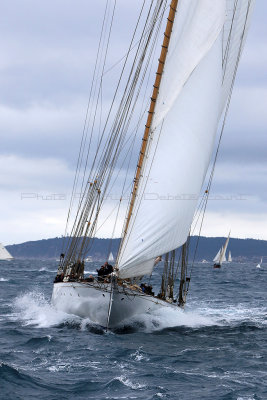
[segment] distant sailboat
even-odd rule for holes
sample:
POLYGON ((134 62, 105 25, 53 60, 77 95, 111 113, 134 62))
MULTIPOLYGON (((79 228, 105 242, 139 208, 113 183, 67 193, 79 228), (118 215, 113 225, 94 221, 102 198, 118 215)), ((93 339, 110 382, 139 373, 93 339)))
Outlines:
POLYGON ((108 258, 108 262, 114 262, 114 257, 111 251, 108 258))
POLYGON ((4 246, 0 243, 0 260, 6 260, 13 259, 12 255, 8 252, 4 246))
POLYGON ((227 239, 224 245, 219 251, 213 260, 214 262, 214 268, 220 268, 223 262, 226 262, 226 256, 225 256, 229 241, 230 237, 230 231, 227 239))
POLYGON ((262 264, 263 259, 262 256, 259 264, 257 264, 256 268, 261 268, 261 264, 262 264))
POLYGON ((231 250, 230 252, 229 250, 228 261, 229 263, 232 262, 231 250))

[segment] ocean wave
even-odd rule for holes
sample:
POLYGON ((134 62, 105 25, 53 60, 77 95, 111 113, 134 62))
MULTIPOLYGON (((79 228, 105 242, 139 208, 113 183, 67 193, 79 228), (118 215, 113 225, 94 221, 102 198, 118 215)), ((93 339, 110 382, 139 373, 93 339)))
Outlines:
POLYGON ((135 390, 144 389, 146 386, 137 382, 132 382, 126 375, 122 375, 114 378, 107 383, 106 387, 113 388, 119 388, 117 387, 123 385, 121 386, 127 387, 133 390, 135 390))
POLYGON ((50 271, 48 268, 44 267, 41 267, 39 270, 39 272, 52 272, 54 271, 50 271))
POLYGON ((18 369, 7 364, 3 362, 0 362, 0 376, 1 378, 5 378, 6 374, 18 376, 19 374, 19 373, 18 369))
POLYGON ((1 394, 5 396, 3 398, 8 398, 4 394, 2 390, 6 388, 7 389, 7 393, 10 393, 10 385, 13 386, 14 384, 18 384, 21 386, 32 385, 33 383, 33 379, 28 375, 22 372, 16 367, 3 362, 0 362, 0 374, 1 390, 1 394))
POLYGON ((149 333, 169 329, 183 328, 199 329, 212 328, 220 330, 224 328, 236 329, 237 327, 241 331, 260 329, 265 328, 267 324, 267 309, 262 307, 248 308, 246 304, 232 305, 222 308, 214 307, 208 304, 191 304, 183 310, 177 307, 177 309, 169 308, 161 308, 155 311, 134 316, 127 320, 122 322, 121 325, 114 329, 115 333, 131 333, 141 330, 149 333))
POLYGON ((142 346, 141 348, 137 349, 134 353, 130 354, 130 358, 134 360, 134 361, 141 362, 139 361, 143 362, 143 360, 148 361, 149 361, 149 359, 144 353, 142 350, 142 346))
POLYGON ((243 304, 241 303, 234 305, 229 304, 222 307, 217 307, 211 304, 199 303, 197 304, 191 304, 189 308, 202 315, 204 315, 210 318, 218 324, 222 326, 233 326, 245 324, 249 324, 257 327, 262 327, 266 326, 267 322, 267 307, 249 307, 248 304, 243 304))

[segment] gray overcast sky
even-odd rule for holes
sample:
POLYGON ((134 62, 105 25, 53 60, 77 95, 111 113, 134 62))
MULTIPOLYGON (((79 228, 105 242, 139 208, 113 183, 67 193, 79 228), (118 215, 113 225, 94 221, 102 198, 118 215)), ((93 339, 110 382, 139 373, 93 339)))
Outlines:
MULTIPOLYGON (((105 1, 94 2, 86 0, 2 0, 0 4, 0 129, 1 135, 0 158, 0 241, 7 244, 63 235, 68 203, 74 174, 74 170, 85 113, 95 52, 105 1), (66 194, 66 200, 44 200, 50 194, 66 194)), ((221 148, 203 232, 207 236, 225 236, 231 227, 233 236, 267 239, 267 82, 267 0, 257 0, 247 41, 240 64, 228 119, 221 148)), ((108 59, 108 65, 112 65, 125 53, 141 0, 118 0, 116 10, 112 39, 113 50, 108 59)), ((98 236, 108 236, 109 232, 102 229, 98 236)))

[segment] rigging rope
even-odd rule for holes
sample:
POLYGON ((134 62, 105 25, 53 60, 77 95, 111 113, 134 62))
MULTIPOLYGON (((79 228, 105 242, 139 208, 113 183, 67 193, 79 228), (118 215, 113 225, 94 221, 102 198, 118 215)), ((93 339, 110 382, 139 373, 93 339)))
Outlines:
POLYGON ((88 116, 91 100, 92 92, 95 80, 95 76, 98 62, 100 49, 102 41, 103 35, 103 31, 105 24, 107 13, 108 4, 109 0, 107 0, 105 8, 104 15, 101 27, 100 37, 97 50, 96 57, 91 84, 87 106, 85 118, 82 135, 76 167, 74 179, 69 207, 65 229, 64 238, 63 238, 61 254, 63 251, 67 234, 68 226, 72 208, 76 189, 77 188, 78 178, 82 160, 83 144, 85 140, 86 128, 88 116))
MULTIPOLYGON (((95 230, 98 217, 108 187, 121 151, 123 147, 125 136, 131 120, 143 83, 153 51, 159 29, 159 22, 154 22, 163 19, 158 17, 162 14, 162 6, 165 1, 158 0, 155 7, 152 12, 152 1, 151 3, 143 31, 147 31, 147 35, 142 35, 142 39, 138 46, 132 67, 129 75, 121 102, 114 121, 96 167, 95 166, 98 157, 100 153, 100 148, 111 112, 126 65, 126 59, 124 64, 104 127, 98 144, 97 151, 92 162, 91 171, 89 175, 89 180, 85 183, 84 179, 89 157, 89 150, 87 154, 82 184, 83 193, 79 203, 79 207, 74 222, 67 248, 67 256, 64 262, 65 269, 70 262, 74 262, 78 255, 79 258, 84 256, 84 252, 88 247, 88 243, 95 230)), ((98 107, 99 95, 102 89, 102 80, 113 18, 114 14, 114 8, 112 17, 102 71, 100 86, 98 93, 96 109, 98 107)), ((140 18, 140 14, 139 18, 129 49, 130 51, 140 18)), ((94 127, 96 113, 95 111, 91 133, 94 127)))

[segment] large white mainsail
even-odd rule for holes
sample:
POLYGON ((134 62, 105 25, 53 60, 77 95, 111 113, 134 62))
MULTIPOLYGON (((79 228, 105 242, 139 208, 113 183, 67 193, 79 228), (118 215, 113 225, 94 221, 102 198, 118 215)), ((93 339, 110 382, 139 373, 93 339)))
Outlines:
MULTIPOLYGON (((145 160, 143 165, 136 198, 129 226, 122 245, 118 260, 119 276, 125 278, 152 273, 155 257, 180 246, 186 241, 199 195, 210 159, 218 123, 230 90, 231 84, 226 90, 226 79, 232 83, 234 70, 226 65, 230 62, 235 65, 240 53, 240 46, 243 38, 239 29, 232 30, 225 26, 232 11, 232 22, 245 27, 247 20, 247 15, 240 12, 240 19, 233 18, 238 1, 232 1, 232 6, 230 10, 230 1, 220 0, 180 0, 166 61, 145 160), (225 34, 229 39, 230 44, 221 52, 226 39, 225 34), (226 2, 228 8, 226 21, 226 2), (179 77, 175 78, 177 72, 179 77), (231 48, 231 58, 229 53, 231 48)), ((248 10, 250 0, 242 0, 248 10)))
POLYGON ((6 260, 14 258, 12 256, 2 244, 0 242, 0 260, 6 260))

